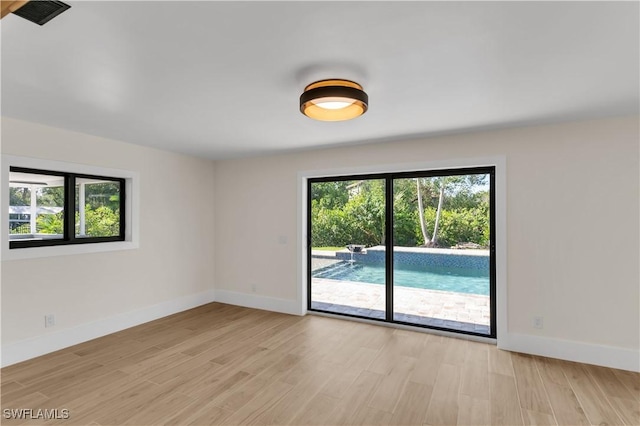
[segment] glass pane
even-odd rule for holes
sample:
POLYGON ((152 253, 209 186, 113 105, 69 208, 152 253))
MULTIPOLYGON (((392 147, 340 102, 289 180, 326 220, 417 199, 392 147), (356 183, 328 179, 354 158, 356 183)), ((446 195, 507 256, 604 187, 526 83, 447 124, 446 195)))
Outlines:
POLYGON ((10 184, 9 197, 9 240, 29 240, 62 239, 64 232, 64 177, 51 175, 20 172, 10 172, 9 177, 10 184))
POLYGON ((76 178, 75 201, 75 236, 79 238, 94 237, 111 237, 120 235, 120 196, 121 190, 119 181, 103 180, 80 178, 76 178))
POLYGON ((490 213, 489 174, 472 174, 457 176, 420 177, 394 180, 394 321, 425 325, 483 334, 490 334, 490 213))
POLYGON ((311 183, 311 225, 312 260, 311 309, 365 317, 384 319, 385 315, 385 180, 352 180, 350 181, 317 182, 311 183))

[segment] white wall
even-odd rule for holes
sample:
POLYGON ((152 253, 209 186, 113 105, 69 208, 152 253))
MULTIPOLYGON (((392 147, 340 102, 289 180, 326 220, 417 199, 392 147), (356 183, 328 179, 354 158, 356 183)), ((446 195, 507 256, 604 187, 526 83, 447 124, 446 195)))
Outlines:
POLYGON ((208 302, 213 299, 214 217, 213 162, 120 142, 10 119, 2 118, 2 154, 53 160, 139 172, 140 184, 140 244, 138 249, 131 250, 6 261, 2 262, 2 361, 5 365, 71 344, 208 302), (44 316, 48 312, 56 315, 56 327, 44 329, 44 316))
POLYGON ((141 185, 140 249, 1 262, 2 361, 4 365, 210 301, 215 294, 215 300, 295 312, 302 282, 298 275, 299 174, 306 171, 488 157, 505 157, 507 166, 507 239, 508 333, 498 344, 505 348, 639 371, 640 322, 639 231, 639 117, 626 117, 601 120, 311 151, 277 156, 213 162, 10 119, 2 118, 2 153, 138 171, 141 185), (57 326, 45 329, 43 316, 48 313, 56 314, 57 326), (532 316, 544 315, 544 330, 532 329, 532 316))
POLYGON ((456 135, 426 139, 336 148, 276 156, 215 162, 216 212, 215 216, 216 254, 215 282, 217 300, 294 312, 302 283, 297 274, 299 248, 296 240, 300 199, 297 191, 298 175, 304 171, 496 156, 505 156, 507 164, 507 322, 508 332, 498 345, 504 348, 639 371, 640 322, 639 229, 639 119, 635 116, 565 124, 456 135), (532 318, 537 315, 544 316, 544 330, 533 329, 532 318))

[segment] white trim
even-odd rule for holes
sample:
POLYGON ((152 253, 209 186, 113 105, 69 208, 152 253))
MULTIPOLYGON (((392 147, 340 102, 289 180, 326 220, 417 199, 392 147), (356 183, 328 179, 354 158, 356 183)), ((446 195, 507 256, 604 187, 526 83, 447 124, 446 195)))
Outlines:
POLYGON ((1 247, 2 261, 90 253, 132 249, 139 249, 140 195, 140 181, 138 172, 57 161, 17 156, 3 155, 1 171, 3 177, 0 192, 2 212, 0 216, 2 223, 0 227, 2 238, 1 247), (9 223, 7 215, 9 210, 9 170, 11 166, 84 174, 115 177, 125 179, 126 198, 125 203, 126 219, 125 241, 87 244, 25 248, 10 250, 8 237, 9 233, 9 223))
POLYGON ((298 173, 297 186, 298 184, 297 223, 297 269, 299 281, 297 288, 297 305, 302 315, 306 315, 307 311, 307 287, 306 283, 307 275, 307 252, 306 247, 308 239, 307 226, 307 178, 304 174, 298 173))
POLYGON ((499 340, 497 345, 500 349, 578 362, 637 372, 640 372, 640 350, 601 345, 539 336, 511 333, 505 338, 499 340))
POLYGON ((2 346, 0 366, 4 367, 97 338, 161 318, 206 304, 214 301, 214 290, 185 296, 177 299, 167 301, 151 306, 137 310, 118 314, 114 316, 83 324, 55 332, 8 344, 2 346))
POLYGON ((307 297, 306 277, 307 273, 307 225, 306 221, 307 209, 307 182, 309 178, 364 174, 389 173, 408 171, 435 170, 474 167, 495 166, 495 217, 496 255, 496 315, 497 341, 505 339, 508 332, 507 291, 507 207, 506 156, 493 156, 478 158, 466 158, 414 163, 407 163, 318 170, 302 171, 298 173, 298 264, 297 269, 298 283, 297 300, 298 306, 302 313, 306 313, 307 297))
POLYGON ((305 315, 299 308, 297 301, 288 299, 283 299, 257 295, 223 290, 215 290, 215 301, 217 302, 257 309, 272 311, 295 315, 305 315))

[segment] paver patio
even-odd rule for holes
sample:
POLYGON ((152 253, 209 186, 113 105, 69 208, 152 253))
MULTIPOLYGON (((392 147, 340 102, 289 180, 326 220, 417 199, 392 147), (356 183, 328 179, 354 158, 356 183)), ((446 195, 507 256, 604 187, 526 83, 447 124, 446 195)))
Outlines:
MULTIPOLYGON (((489 334, 490 314, 489 296, 395 286, 394 291, 394 319, 398 321, 440 327, 485 334, 489 334)), ((382 319, 384 315, 385 303, 385 289, 384 285, 320 278, 312 278, 312 308, 325 311, 382 319)))

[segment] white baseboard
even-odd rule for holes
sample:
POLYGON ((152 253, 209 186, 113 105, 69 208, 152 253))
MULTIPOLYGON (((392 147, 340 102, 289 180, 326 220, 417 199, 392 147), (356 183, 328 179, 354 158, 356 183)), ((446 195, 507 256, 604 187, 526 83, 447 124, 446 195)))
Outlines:
POLYGON ((296 300, 283 299, 244 293, 240 293, 226 290, 215 290, 215 301, 217 302, 246 307, 296 315, 303 315, 300 305, 296 300))
MULTIPOLYGON (((290 300, 222 290, 208 291, 168 301, 135 311, 123 313, 111 317, 2 346, 0 365, 4 367, 135 326, 202 305, 216 301, 217 302, 296 315, 304 315, 297 300, 290 300)), ((505 350, 549 357, 631 371, 640 372, 640 350, 600 345, 513 333, 507 333, 505 337, 498 340, 498 347, 505 350)))
POLYGON ((537 336, 511 333, 507 333, 507 339, 498 339, 498 345, 500 349, 578 362, 637 372, 640 372, 640 350, 608 346, 572 341, 537 336))
POLYGON ((186 296, 137 310, 123 313, 110 317, 40 336, 13 343, 2 345, 0 365, 3 367, 36 357, 100 337, 183 311, 214 301, 214 290, 186 296))

